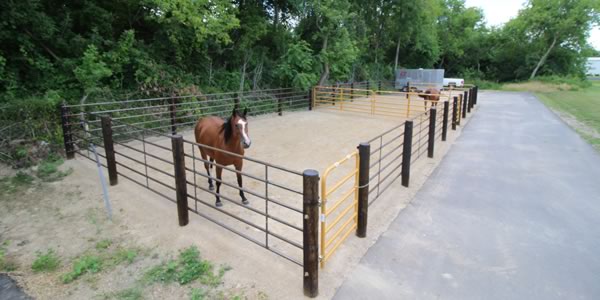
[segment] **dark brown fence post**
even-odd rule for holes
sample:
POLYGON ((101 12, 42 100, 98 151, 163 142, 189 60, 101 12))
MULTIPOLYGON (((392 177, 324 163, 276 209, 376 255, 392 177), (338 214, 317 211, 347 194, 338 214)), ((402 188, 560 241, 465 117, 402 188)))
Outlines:
POLYGON ((468 94, 470 94, 466 91, 465 91, 462 103, 462 110, 461 108, 462 114, 462 118, 466 118, 467 112, 467 111, 468 94))
POLYGON ((352 102, 354 98, 354 82, 351 83, 351 89, 350 91, 351 97, 350 96, 351 100, 352 102))
POLYGON ((404 135, 403 148, 402 160, 401 177, 401 181, 403 186, 408 187, 410 178, 410 169, 412 149, 413 124, 413 121, 409 120, 408 119, 405 123, 404 135))
POLYGON ((475 105, 477 104, 478 96, 478 86, 475 86, 474 102, 473 104, 475 105))
POLYGON ((70 109, 63 103, 60 107, 61 118, 61 122, 63 134, 63 138, 66 156, 67 159, 73 159, 75 154, 75 147, 73 142, 72 129, 71 131, 72 126, 70 122, 70 109))
POLYGON ((314 91, 313 93, 314 88, 310 88, 312 89, 309 89, 308 98, 309 106, 309 110, 310 112, 313 108, 313 103, 314 91))
POLYGON ((239 93, 236 93, 234 100, 234 107, 239 109, 240 105, 241 99, 243 96, 243 92, 240 91, 239 93))
POLYGON ((458 113, 458 96, 454 96, 453 98, 453 102, 452 121, 452 130, 456 130, 458 113))
POLYGON ((431 107, 429 115, 429 123, 428 144, 428 157, 433 159, 434 155, 435 138, 436 116, 436 107, 431 107))
POLYGON ((319 226, 319 198, 318 193, 319 175, 317 171, 308 169, 303 172, 303 245, 304 295, 313 298, 318 296, 318 277, 319 251, 318 242, 319 234, 318 230, 319 226))
POLYGON ((171 131, 172 135, 176 135, 177 134, 176 119, 176 100, 175 98, 171 98, 170 101, 169 112, 170 110, 171 127, 171 131))
POLYGON ((280 97, 276 96, 277 100, 277 105, 278 115, 281 116, 282 116, 282 101, 280 97))
POLYGON ((175 179, 177 207, 179 225, 184 226, 189 223, 188 206, 187 187, 185 163, 185 158, 183 141, 183 137, 180 135, 176 135, 172 137, 172 147, 175 179))
POLYGON ((114 147, 113 138, 112 123, 112 119, 108 116, 101 116, 101 122, 103 138, 105 153, 110 185, 113 186, 118 184, 118 177, 116 161, 114 147))
POLYGON ((461 122, 462 107, 463 97, 463 93, 459 94, 459 101, 457 109, 458 114, 457 117, 456 121, 458 126, 460 126, 461 122))
POLYGON ((449 112, 449 103, 448 101, 444 101, 443 108, 443 113, 442 132, 442 137, 441 135, 442 141, 446 141, 447 139, 448 124, 449 112))
POLYGON ((361 238, 366 237, 367 232, 368 210, 368 203, 370 167, 370 143, 362 143, 358 146, 359 154, 359 178, 358 187, 359 185, 358 194, 358 222, 357 226, 356 235, 361 238))
POLYGON ((473 105, 473 88, 470 88, 469 90, 469 94, 467 106, 467 112, 470 113, 473 105))
POLYGON ((378 91, 380 92, 382 89, 382 83, 380 79, 378 82, 378 91))
POLYGON ((371 81, 367 80, 366 85, 366 89, 369 90, 370 90, 370 82, 371 81))

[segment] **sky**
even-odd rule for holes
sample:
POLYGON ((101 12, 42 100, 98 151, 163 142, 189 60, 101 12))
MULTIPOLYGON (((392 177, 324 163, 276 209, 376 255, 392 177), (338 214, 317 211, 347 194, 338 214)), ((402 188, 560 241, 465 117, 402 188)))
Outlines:
MULTIPOLYGON (((479 0, 466 0, 466 6, 469 7, 473 6, 482 8, 484 12, 488 25, 502 25, 518 14, 519 9, 521 9, 525 1, 521 0, 505 0, 501 1, 479 0)), ((591 45, 600 50, 600 28, 596 27, 592 31, 588 40, 591 45)))

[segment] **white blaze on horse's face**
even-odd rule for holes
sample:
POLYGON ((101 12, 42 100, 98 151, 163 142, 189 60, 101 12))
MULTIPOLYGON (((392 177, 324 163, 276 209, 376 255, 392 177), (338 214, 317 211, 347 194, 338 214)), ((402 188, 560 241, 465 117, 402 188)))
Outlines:
POLYGON ((241 142, 243 147, 246 148, 246 149, 250 147, 251 143, 251 141, 248 135, 248 127, 247 124, 249 123, 241 118, 238 121, 238 127, 242 136, 241 142))

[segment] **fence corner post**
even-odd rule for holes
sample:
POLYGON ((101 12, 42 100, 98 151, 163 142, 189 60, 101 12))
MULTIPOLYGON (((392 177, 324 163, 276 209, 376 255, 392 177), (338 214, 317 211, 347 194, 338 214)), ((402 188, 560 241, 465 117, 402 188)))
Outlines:
POLYGON ((473 106, 473 92, 474 88, 470 88, 469 91, 469 95, 467 105, 467 112, 470 113, 471 113, 471 109, 473 106))
POLYGON ((185 161, 183 138, 181 135, 176 135, 172 137, 172 147, 174 167, 177 207, 179 226, 186 226, 189 222, 188 206, 187 187, 185 161))
POLYGON ((70 122, 70 108, 63 103, 60 107, 61 121, 63 136, 66 158, 70 160, 74 158, 75 154, 75 148, 73 140, 72 131, 72 126, 70 122))
POLYGON ((358 196, 358 210, 357 223, 356 236, 362 238, 366 237, 367 233, 369 192, 370 160, 370 143, 362 143, 358 146, 359 156, 359 162, 358 196))
POLYGON ((101 121, 103 140, 105 152, 110 185, 113 186, 118 184, 118 177, 114 146, 113 138, 112 121, 111 117, 107 116, 102 116, 101 121))
POLYGON ((442 137, 441 135, 442 141, 446 141, 447 139, 448 124, 449 114, 449 103, 448 101, 444 101, 443 108, 443 114, 442 133, 442 137))
POLYGON ((436 117, 436 107, 434 106, 435 107, 431 107, 429 115, 429 121, 428 142, 428 146, 427 150, 429 159, 434 157, 435 137, 436 117))
POLYGON ((474 101, 473 105, 477 105, 478 95, 478 86, 475 86, 474 101))
POLYGON ((452 119, 452 130, 456 130, 457 123, 458 109, 458 96, 454 96, 453 98, 453 102, 452 119))
POLYGON ((410 173, 410 169, 412 149, 413 124, 412 119, 405 121, 403 148, 402 160, 401 177, 402 186, 409 187, 410 173))
POLYGON ((313 298, 318 296, 318 276, 319 254, 319 195, 318 191, 319 179, 319 173, 315 170, 308 169, 303 172, 303 275, 304 295, 313 298))

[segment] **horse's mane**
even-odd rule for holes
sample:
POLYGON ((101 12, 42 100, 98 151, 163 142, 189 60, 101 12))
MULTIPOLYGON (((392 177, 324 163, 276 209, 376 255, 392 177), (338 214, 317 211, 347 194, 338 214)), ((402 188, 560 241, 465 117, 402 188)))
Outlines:
POLYGON ((222 132, 224 133, 224 139, 226 144, 228 143, 231 138, 233 134, 233 129, 231 123, 231 117, 229 118, 227 118, 222 126, 221 131, 222 132))

